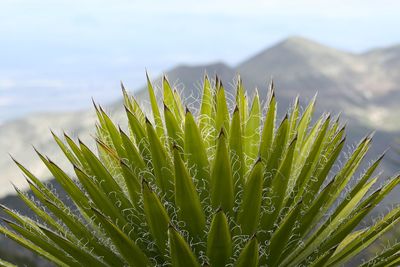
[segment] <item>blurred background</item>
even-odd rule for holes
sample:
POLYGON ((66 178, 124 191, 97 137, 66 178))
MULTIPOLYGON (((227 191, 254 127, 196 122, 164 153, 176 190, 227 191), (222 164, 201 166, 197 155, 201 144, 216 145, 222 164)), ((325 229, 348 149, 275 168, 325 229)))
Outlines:
MULTIPOLYGON (((251 1, 162 1, 44 0, 38 1, 16 0, 1 0, 0 5, 0 203, 20 208, 13 195, 12 183, 24 190, 28 186, 10 159, 9 152, 44 180, 52 179, 36 157, 31 145, 62 164, 62 157, 51 140, 50 128, 59 133, 65 130, 73 136, 89 139, 95 122, 92 111, 91 98, 104 106, 118 121, 122 116, 120 81, 145 103, 146 96, 143 92, 146 69, 155 81, 164 73, 189 101, 195 102, 199 95, 202 76, 206 71, 210 76, 218 74, 232 93, 236 73, 241 74, 250 96, 258 86, 261 96, 265 98, 268 83, 273 77, 277 88, 278 102, 284 109, 299 94, 304 103, 318 91, 318 113, 326 111, 335 114, 342 112, 343 122, 347 122, 349 136, 348 151, 368 132, 376 130, 375 143, 367 161, 374 159, 385 150, 391 147, 382 167, 382 182, 400 168, 396 152, 397 140, 400 135, 400 15, 400 2, 393 0, 374 1, 370 0, 324 1, 309 0, 251 1)), ((22 249, 16 249, 0 237, 0 257, 15 259, 30 266, 47 264, 22 249)), ((400 199, 398 188, 370 218, 376 217, 385 212, 386 207, 398 203, 400 199)))

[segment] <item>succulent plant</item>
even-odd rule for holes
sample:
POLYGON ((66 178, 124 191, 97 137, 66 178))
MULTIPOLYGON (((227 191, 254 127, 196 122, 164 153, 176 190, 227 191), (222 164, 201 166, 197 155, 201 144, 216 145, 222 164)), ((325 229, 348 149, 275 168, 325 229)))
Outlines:
MULTIPOLYGON (((334 266, 346 263, 392 227, 400 219, 400 207, 395 207, 371 226, 363 228, 358 227, 363 219, 400 181, 399 176, 393 177, 376 189, 375 184, 378 178, 374 173, 383 156, 371 163, 359 178, 355 177, 370 146, 372 137, 368 134, 344 160, 342 151, 345 143, 345 128, 338 119, 326 114, 313 120, 314 98, 302 113, 297 99, 282 120, 277 124, 277 106, 272 82, 264 109, 261 104, 258 93, 254 94, 250 105, 244 88, 239 77, 234 105, 230 105, 220 79, 211 81, 205 76, 201 102, 197 112, 184 107, 179 94, 164 77, 162 81, 162 96, 157 96, 148 78, 148 86, 151 114, 145 113, 136 100, 123 89, 124 99, 129 131, 116 126, 103 109, 95 103, 98 119, 95 152, 82 142, 76 142, 65 133, 65 141, 54 134, 55 140, 73 167, 74 175, 69 174, 39 152, 39 157, 68 195, 74 205, 66 205, 53 191, 26 168, 17 162, 28 182, 34 198, 17 189, 18 196, 38 215, 35 220, 2 206, 8 217, 0 228, 0 232, 29 249, 60 266, 262 266, 334 266), (341 156, 344 164, 337 164, 341 156)), ((390 252, 385 252, 369 262, 394 265, 400 261, 392 253, 399 253, 399 245, 395 245, 390 252)))

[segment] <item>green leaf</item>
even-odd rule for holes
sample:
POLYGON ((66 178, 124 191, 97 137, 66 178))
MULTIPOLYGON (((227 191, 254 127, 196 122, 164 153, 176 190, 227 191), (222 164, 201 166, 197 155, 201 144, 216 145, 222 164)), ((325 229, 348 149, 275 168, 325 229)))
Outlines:
POLYGON ((184 112, 183 103, 180 96, 179 92, 175 89, 174 88, 173 95, 174 93, 175 102, 177 106, 178 111, 180 115, 179 118, 183 119, 184 115, 184 112))
POLYGON ((122 161, 120 161, 120 165, 122 170, 122 172, 128 191, 131 203, 137 208, 139 207, 138 203, 140 199, 140 185, 138 176, 122 161))
POLYGON ((147 119, 146 124, 147 134, 149 139, 152 162, 154 170, 153 170, 156 180, 157 184, 165 195, 170 199, 173 192, 173 174, 171 169, 171 165, 169 157, 167 156, 167 152, 155 132, 153 127, 147 119))
POLYGON ((336 161, 339 155, 342 150, 345 143, 345 137, 341 142, 337 144, 329 154, 321 155, 321 160, 319 165, 319 166, 314 169, 313 178, 312 182, 303 198, 306 205, 307 205, 315 199, 315 196, 329 173, 333 165, 336 161), (325 155, 327 158, 324 163, 321 162, 325 160, 322 159, 325 155))
POLYGON ((150 188, 147 182, 143 181, 142 185, 143 191, 144 212, 146 216, 146 220, 148 225, 149 225, 150 231, 153 236, 155 240, 157 245, 162 253, 166 251, 167 247, 168 233, 168 228, 170 219, 165 209, 157 196, 150 188))
POLYGON ((65 229, 57 222, 47 213, 45 212, 43 208, 38 207, 38 205, 25 194, 15 187, 14 188, 16 191, 19 198, 40 218, 46 223, 52 227, 60 231, 65 232, 65 229))
POLYGON ((221 85, 218 89, 217 87, 216 96, 216 111, 215 126, 215 130, 218 131, 222 128, 226 130, 230 129, 229 128, 229 115, 226 98, 224 89, 221 85))
POLYGON ((341 243, 344 241, 348 243, 352 241, 349 241, 353 239, 356 237, 352 237, 352 235, 351 231, 353 231, 361 221, 367 214, 367 213, 371 211, 371 206, 366 206, 361 210, 353 216, 346 220, 331 234, 320 248, 320 251, 324 251, 333 246, 340 245, 340 246, 344 246, 345 244, 341 243), (346 241, 345 240, 345 239, 351 239, 346 241))
POLYGON ((367 267, 372 266, 376 267, 387 266, 396 266, 396 264, 398 264, 400 259, 399 254, 400 246, 400 242, 396 243, 396 244, 382 252, 381 254, 377 255, 371 259, 360 266, 361 267, 367 267))
POLYGON ((111 192, 122 192, 122 190, 118 184, 109 171, 100 159, 96 157, 96 156, 85 144, 80 141, 80 144, 81 152, 85 159, 91 171, 94 175, 95 180, 99 183, 101 182, 105 186, 102 186, 103 190, 108 193, 111 192))
POLYGON ((200 109, 199 122, 199 128, 203 136, 206 146, 209 147, 211 146, 213 133, 215 131, 213 123, 213 110, 214 106, 212 93, 211 90, 211 85, 209 79, 207 75, 205 75, 203 85, 203 91, 200 109))
POLYGON ((244 141, 243 139, 244 147, 244 152, 246 156, 246 163, 247 161, 250 165, 258 155, 259 149, 258 145, 260 141, 260 125, 261 121, 260 104, 258 93, 256 90, 253 100, 248 120, 246 122, 244 134, 244 141))
POLYGON ((276 266, 278 263, 284 250, 287 245, 293 231, 294 226, 298 217, 300 213, 301 207, 302 202, 300 200, 294 207, 286 216, 282 221, 277 230, 273 233, 270 241, 269 250, 269 256, 267 257, 267 261, 270 266, 276 266))
POLYGON ((210 166, 207 155, 205 147, 199 130, 194 119, 193 115, 187 110, 185 117, 185 126, 184 130, 185 134, 184 139, 184 149, 188 164, 188 168, 190 171, 190 173, 196 181, 197 187, 201 191, 200 194, 201 200, 207 197, 209 193, 208 192, 210 177, 210 166))
POLYGON ((222 129, 218 137, 217 144, 216 153, 211 173, 211 200, 213 208, 217 208, 221 207, 225 212, 230 213, 233 207, 234 201, 234 196, 233 179, 231 171, 231 166, 229 158, 228 150, 226 144, 226 139, 225 134, 222 129))
POLYGON ((312 267, 318 267, 325 266, 326 263, 335 251, 336 250, 336 246, 334 247, 333 247, 327 251, 322 255, 312 262, 309 266, 312 267))
POLYGON ((345 248, 348 244, 360 236, 365 230, 366 229, 362 229, 353 232, 346 236, 339 244, 336 249, 334 254, 335 254, 339 251, 340 251, 345 248))
POLYGON ((243 188, 244 184, 244 180, 245 166, 243 150, 243 141, 242 137, 241 126, 240 113, 237 105, 233 113, 231 124, 230 134, 229 138, 230 158, 232 166, 232 170, 234 182, 234 186, 235 190, 234 195, 236 196, 239 191, 243 188))
POLYGON ((314 96, 314 97, 310 102, 303 113, 297 128, 298 142, 298 144, 296 150, 302 147, 308 128, 310 122, 313 114, 316 100, 316 96, 314 96))
MULTIPOLYGON (((47 259, 52 262, 53 262, 59 266, 66 266, 64 267, 72 266, 76 266, 73 260, 70 260, 66 262, 64 262, 58 258, 54 252, 50 249, 48 248, 51 247, 46 245, 42 248, 37 245, 36 245, 24 238, 19 235, 18 235, 4 227, 0 225, 0 233, 3 234, 9 238, 13 240, 24 247, 30 250, 47 259)), ((35 240, 39 240, 39 237, 35 236, 35 240)), ((25 228, 21 228, 22 231, 25 228)), ((67 258, 66 256, 65 259, 67 258)))
MULTIPOLYGON (((2 210, 13 219, 18 222, 18 224, 11 221, 3 218, 3 221, 12 229, 28 241, 35 245, 47 250, 53 256, 60 261, 64 262, 71 265, 76 265, 77 263, 74 259, 70 258, 65 252, 57 246, 43 234, 39 227, 40 224, 32 220, 25 216, 19 215, 15 213, 9 209, 1 205, 2 210)), ((76 243, 79 240, 75 240, 76 243)))
POLYGON ((163 91, 164 103, 166 107, 172 111, 174 117, 179 121, 183 119, 183 113, 181 113, 181 109, 179 107, 180 101, 177 101, 177 100, 173 91, 166 77, 167 76, 163 76, 163 91))
POLYGON ((66 237, 73 242, 78 242, 78 240, 83 243, 85 243, 87 248, 103 258, 106 263, 112 266, 118 265, 122 265, 123 263, 119 256, 118 256, 101 242, 94 233, 89 231, 89 230, 72 212, 68 210, 66 211, 62 209, 55 204, 50 201, 46 201, 47 206, 55 216, 61 220, 68 228, 73 234, 75 238, 70 238, 68 234, 66 237))
POLYGON ((288 139, 291 140, 292 140, 297 133, 297 124, 299 116, 299 99, 298 95, 295 99, 291 112, 289 118, 289 128, 288 135, 289 133, 288 139))
MULTIPOLYGON (((288 119, 287 114, 282 121, 278 129, 273 143, 272 150, 271 154, 266 163, 267 173, 274 173, 277 169, 280 163, 282 156, 286 149, 287 145, 287 139, 288 123, 288 119)), ((271 179, 267 179, 267 185, 270 183, 271 179)))
POLYGON ((288 185, 290 179, 294 150, 296 146, 297 138, 295 137, 290 144, 283 160, 280 165, 279 169, 275 173, 272 179, 271 185, 270 196, 269 195, 270 201, 269 205, 274 208, 273 209, 272 213, 268 213, 264 214, 262 229, 268 232, 274 225, 279 217, 277 216, 284 216, 285 212, 282 208, 285 203, 285 196, 289 196, 289 192, 287 191, 288 185))
POLYGON ((328 201, 323 204, 324 208, 327 209, 335 200, 339 195, 351 178, 359 166, 362 160, 366 154, 370 146, 371 142, 371 136, 367 136, 367 137, 363 139, 355 150, 350 158, 348 159, 346 163, 337 175, 335 180, 334 189, 335 190, 328 201))
POLYGON ((374 207, 380 203, 400 182, 400 174, 389 179, 387 183, 376 191, 377 194, 373 197, 369 197, 358 206, 356 210, 361 209, 366 205, 371 205, 374 207))
POLYGON ((312 145, 311 144, 310 149, 304 165, 301 170, 299 176, 296 180, 295 191, 296 189, 297 197, 299 198, 303 196, 305 189, 311 187, 310 183, 314 183, 311 179, 312 174, 319 161, 320 154, 323 148, 323 144, 326 136, 326 132, 328 128, 330 121, 330 116, 328 116, 317 131, 315 138, 312 145))
POLYGON ((330 197, 330 193, 333 187, 335 180, 336 179, 332 179, 321 191, 315 198, 311 205, 307 208, 302 220, 301 220, 298 232, 302 237, 306 234, 308 230, 312 229, 315 225, 314 223, 318 221, 319 221, 319 219, 318 215, 321 213, 320 210, 321 203, 324 203, 330 197))
POLYGON ((400 221, 400 206, 393 209, 380 220, 371 227, 367 229, 359 235, 359 237, 349 242, 347 246, 334 255, 328 262, 328 264, 332 264, 339 265, 354 256, 374 242, 378 238, 393 227, 397 223, 400 221))
POLYGON ((207 255, 210 260, 211 266, 225 266, 232 253, 232 243, 230 231, 228 223, 227 218, 221 208, 215 214, 212 220, 210 230, 208 234, 207 243, 207 255))
POLYGON ((259 256, 259 251, 258 242, 255 235, 247 242, 247 243, 243 249, 234 265, 236 267, 254 267, 258 266, 259 256))
MULTIPOLYGON (((325 224, 321 225, 318 230, 313 233, 312 237, 309 238, 308 241, 301 250, 301 253, 295 258, 299 260, 306 257, 318 248, 337 228, 344 218, 347 218, 355 207, 361 200, 376 181, 376 178, 369 182, 358 192, 354 196, 351 200, 347 202, 345 206, 342 209, 339 205, 339 211, 331 215, 328 219, 325 224)), ((297 262, 293 259, 291 262, 294 264, 297 262)))
MULTIPOLYGON (((123 224, 127 224, 125 217, 121 214, 121 210, 115 206, 111 200, 99 187, 99 186, 94 183, 94 181, 75 165, 74 169, 77 176, 79 180, 92 200, 94 205, 99 208, 107 215, 123 224)), ((128 231, 128 228, 125 230, 128 231)))
POLYGON ((0 258, 0 266, 3 267, 17 267, 17 266, 11 263, 4 260, 1 260, 0 258))
POLYGON ((108 197, 112 201, 115 203, 120 203, 121 210, 129 210, 132 206, 125 194, 120 186, 109 171, 104 165, 102 161, 94 155, 94 154, 84 143, 80 142, 81 151, 92 172, 94 175, 93 177, 99 186, 98 185, 98 189, 102 190, 108 197))
POLYGON ((173 149, 174 158, 175 174, 175 203, 178 210, 178 214, 180 219, 186 223, 186 228, 188 229, 192 236, 202 236, 205 225, 205 218, 198 194, 191 178, 180 156, 180 151, 179 153, 178 147, 174 146, 173 149))
POLYGON ((97 209, 93 209, 93 210, 110 238, 127 263, 131 266, 139 266, 137 267, 145 266, 149 266, 150 262, 145 254, 134 242, 131 238, 127 235, 118 227, 99 211, 97 209))
POLYGON ((12 159, 20 169, 26 176, 27 180, 36 185, 39 189, 45 193, 48 198, 57 203, 62 203, 54 193, 48 188, 34 175, 27 169, 21 164, 13 158, 12 159))
POLYGON ((144 114, 138 103, 134 97, 129 96, 122 82, 121 81, 121 86, 123 94, 124 100, 124 106, 132 112, 138 119, 143 126, 145 117, 144 114))
POLYGON ((79 165, 80 164, 79 161, 72 151, 68 148, 58 136, 52 131, 51 132, 53 137, 56 142, 65 155, 71 163, 75 165, 79 165))
MULTIPOLYGON (((42 161, 50 171, 53 176, 68 194, 75 204, 77 206, 81 208, 81 211, 90 217, 93 214, 88 213, 82 209, 82 206, 88 206, 89 200, 81 190, 69 176, 58 166, 53 162, 51 160, 47 159, 37 151, 36 151, 42 161)), ((48 199, 53 202, 57 205, 61 207, 66 207, 59 199, 56 200, 53 198, 48 199)), ((39 190, 44 191, 40 187, 39 190)))
POLYGON ((40 227, 40 228, 50 239, 61 247, 77 261, 81 264, 85 266, 107 266, 107 265, 94 255, 84 250, 80 247, 68 240, 54 232, 44 227, 40 227))
POLYGON ((170 253, 172 262, 172 266, 175 267, 200 266, 196 259, 195 255, 194 255, 189 246, 182 236, 178 233, 178 231, 171 226, 170 226, 168 231, 169 235, 170 253))
MULTIPOLYGON (((266 165, 264 173, 265 178, 264 179, 264 183, 263 188, 270 188, 274 176, 278 168, 284 152, 286 147, 286 142, 288 123, 287 114, 282 121, 277 131, 276 137, 274 138, 273 147, 272 151, 269 158, 266 162, 266 165)), ((269 226, 273 222, 269 220, 269 212, 264 212, 261 218, 261 225, 264 229, 269 228, 269 226)), ((260 235, 260 239, 264 243, 264 235, 260 235)), ((264 203, 265 207, 270 205, 268 203, 264 203)), ((263 199, 264 202, 268 201, 268 199, 263 199)))
POLYGON ((111 140, 112 146, 116 151, 117 152, 119 157, 122 158, 126 158, 127 156, 125 149, 124 149, 119 130, 105 112, 101 109, 100 108, 102 118, 104 122, 103 126, 107 132, 107 134, 111 140))
MULTIPOLYGON (((379 164, 382 159, 382 157, 380 157, 370 166, 361 178, 357 183, 346 196, 340 204, 336 209, 334 214, 331 216, 337 216, 339 212, 341 212, 351 200, 352 200, 361 192, 359 191, 364 191, 366 188, 371 182, 368 182, 368 181, 376 169, 379 165, 379 164)), ((375 181, 380 177, 378 176, 374 178, 370 181, 375 181)), ((360 206, 361 209, 365 206, 360 206)), ((395 186, 393 183, 392 188, 395 186)), ((368 206, 371 203, 367 203, 368 206)))
POLYGON ((126 108, 126 113, 128 118, 129 126, 129 127, 134 138, 136 142, 136 144, 139 149, 139 151, 143 158, 147 161, 149 161, 151 157, 149 147, 148 141, 144 127, 145 126, 142 126, 138 119, 132 112, 127 109, 126 108))
POLYGON ((276 114, 277 105, 274 92, 273 83, 271 83, 270 92, 269 91, 270 97, 268 108, 268 110, 265 116, 265 118, 260 144, 260 153, 263 159, 266 160, 268 159, 272 151, 272 146, 274 139, 274 130, 275 126, 276 114))
POLYGON ((137 175, 142 171, 143 171, 147 168, 146 167, 145 163, 138 150, 129 137, 125 132, 120 129, 120 133, 124 148, 127 156, 126 159, 129 163, 129 165, 133 172, 137 175))
POLYGON ((170 140, 170 144, 176 143, 179 147, 183 148, 184 146, 183 138, 183 134, 182 130, 177 121, 175 115, 171 112, 167 106, 168 105, 164 105, 164 112, 165 122, 169 139, 170 140))
POLYGON ((261 158, 259 158, 254 165, 247 179, 243 194, 242 203, 241 203, 237 219, 237 222, 240 227, 240 233, 245 235, 249 235, 254 234, 259 223, 261 205, 263 185, 263 171, 264 167, 262 163, 261 158))
POLYGON ((147 73, 146 74, 147 82, 149 97, 155 124, 156 132, 158 137, 161 138, 164 136, 164 131, 163 124, 158 105, 154 90, 149 77, 147 73))
MULTIPOLYGON (((209 79, 207 75, 205 75, 203 83, 203 91, 201 104, 200 111, 200 117, 211 118, 213 106, 212 100, 211 85, 209 79)), ((202 122, 202 118, 200 118, 199 125, 200 123, 200 128, 204 128, 202 126, 203 123, 206 124, 206 122, 202 122)))
MULTIPOLYGON (((236 100, 236 104, 239 111, 239 115, 242 122, 243 122, 247 121, 248 117, 248 106, 246 93, 240 76, 238 75, 237 81, 236 100)), ((244 122, 241 126, 241 132, 244 133, 245 131, 245 126, 244 122)))

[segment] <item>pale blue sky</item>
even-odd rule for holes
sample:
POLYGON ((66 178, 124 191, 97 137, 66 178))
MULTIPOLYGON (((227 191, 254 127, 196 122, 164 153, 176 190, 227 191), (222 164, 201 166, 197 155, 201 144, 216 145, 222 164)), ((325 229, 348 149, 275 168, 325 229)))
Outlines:
POLYGON ((382 47, 400 43, 400 15, 400 1, 387 0, 373 1, 369 0, 325 1, 308 0, 286 1, 209 1, 136 1, 118 0, 114 1, 92 0, 85 1, 65 0, 0 0, 0 121, 34 112, 89 107, 91 95, 103 103, 119 97, 118 81, 123 79, 132 90, 143 84, 145 67, 154 76, 180 63, 201 64, 220 60, 232 65, 290 35, 300 35, 343 50, 361 52, 374 47, 382 47))

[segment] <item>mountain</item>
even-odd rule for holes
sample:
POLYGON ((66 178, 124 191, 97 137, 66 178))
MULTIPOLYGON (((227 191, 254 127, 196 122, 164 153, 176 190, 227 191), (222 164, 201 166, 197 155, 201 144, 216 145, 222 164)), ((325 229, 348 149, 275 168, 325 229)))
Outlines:
POLYGON ((395 62, 400 68, 400 48, 388 48, 361 54, 355 54, 343 52, 300 37, 294 37, 283 41, 245 61, 237 67, 238 73, 258 84, 265 84, 266 80, 273 77, 277 85, 277 94, 286 99, 299 94, 304 98, 311 98, 317 90, 318 95, 319 109, 337 112, 342 110, 345 117, 353 121, 357 121, 369 127, 390 131, 397 131, 400 127, 397 120, 400 108, 396 101, 400 100, 400 75, 394 71, 395 62))

